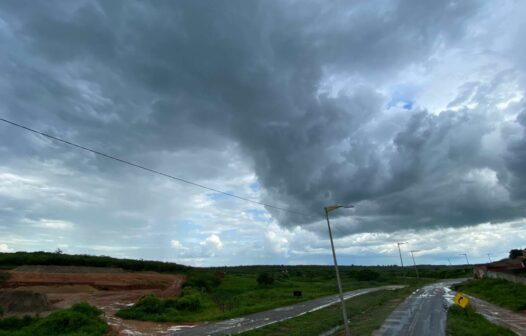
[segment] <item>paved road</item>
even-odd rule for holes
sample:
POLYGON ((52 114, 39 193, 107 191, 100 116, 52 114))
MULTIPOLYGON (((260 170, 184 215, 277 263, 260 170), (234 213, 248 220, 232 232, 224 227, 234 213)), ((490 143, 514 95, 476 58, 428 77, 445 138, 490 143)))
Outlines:
POLYGON ((494 305, 482 300, 475 298, 471 296, 468 296, 470 300, 470 304, 475 308, 477 312, 483 315, 487 319, 492 322, 499 325, 503 326, 512 330, 519 335, 526 335, 526 315, 516 313, 494 305))
POLYGON ((432 284, 421 288, 412 293, 407 299, 396 308, 386 320, 380 329, 373 335, 378 336, 419 336, 423 335, 432 336, 441 336, 445 335, 446 322, 447 316, 447 308, 454 295, 448 287, 465 279, 455 279, 432 284))
MULTIPOLYGON (((196 336, 213 335, 223 335, 236 334, 295 317, 303 314, 321 309, 339 302, 338 294, 330 296, 303 302, 289 306, 277 308, 269 311, 261 312, 241 317, 219 322, 199 325, 189 328, 182 326, 174 328, 176 329, 182 328, 183 329, 173 331, 172 335, 196 336)), ((380 290, 395 290, 404 286, 384 286, 373 288, 361 289, 344 293, 344 298, 347 299, 380 290)))

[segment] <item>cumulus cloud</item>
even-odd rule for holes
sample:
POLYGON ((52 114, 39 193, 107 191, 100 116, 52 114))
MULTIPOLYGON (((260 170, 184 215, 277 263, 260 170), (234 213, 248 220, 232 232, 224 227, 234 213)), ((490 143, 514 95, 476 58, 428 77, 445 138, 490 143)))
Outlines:
POLYGON ((209 236, 203 241, 199 244, 207 251, 213 252, 222 249, 223 245, 223 244, 219 236, 215 234, 213 234, 209 236))
POLYGON ((286 234, 301 234, 314 243, 326 234, 321 210, 325 205, 342 202, 356 203, 354 212, 334 211, 335 235, 342 238, 357 234, 472 226, 487 222, 502 223, 526 218, 525 160, 524 61, 519 27, 525 26, 524 4, 508 1, 501 6, 474 1, 425 3, 408 0, 393 2, 372 1, 356 4, 283 1, 185 2, 155 4, 82 0, 41 4, 5 1, 0 4, 0 40, 6 48, 0 56, 0 114, 5 117, 118 156, 207 185, 303 213, 289 213, 226 200, 146 173, 1 125, 0 224, 11 229, 14 240, 29 234, 28 226, 16 226, 30 217, 44 231, 68 228, 69 233, 54 237, 44 236, 26 246, 42 246, 75 241, 77 246, 108 247, 117 236, 121 245, 142 246, 145 257, 168 257, 175 249, 181 258, 220 257, 228 244, 226 238, 238 241, 228 229, 247 239, 243 248, 286 255, 295 242, 286 234), (248 239, 247 226, 258 227, 259 241, 248 239), (265 233, 258 225, 280 224, 265 233))
POLYGON ((2 243, 0 243, 0 252, 12 252, 13 250, 9 248, 10 247, 6 244, 2 243))
POLYGON ((187 248, 182 245, 180 241, 176 240, 171 240, 170 243, 173 249, 174 248, 176 250, 187 250, 187 248))

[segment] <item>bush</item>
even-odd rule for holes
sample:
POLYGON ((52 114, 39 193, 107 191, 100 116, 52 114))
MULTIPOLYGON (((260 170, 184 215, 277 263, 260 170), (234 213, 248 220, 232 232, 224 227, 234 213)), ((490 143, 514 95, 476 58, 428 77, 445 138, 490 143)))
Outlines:
POLYGON ((380 273, 377 272, 369 269, 363 269, 356 272, 356 279, 360 281, 375 281, 379 279, 380 277, 380 273))
POLYGON ((35 321, 35 319, 29 316, 25 316, 22 318, 11 317, 5 318, 0 320, 0 330, 18 330, 30 325, 31 323, 35 321))
POLYGON ((99 336, 106 334, 108 328, 105 322, 98 317, 102 313, 96 308, 84 303, 74 305, 70 308, 56 311, 44 318, 34 318, 27 316, 23 318, 8 318, 0 320, 0 336, 35 336, 39 335, 54 336, 78 336, 82 335, 99 336))
POLYGON ((185 296, 177 300, 176 301, 176 308, 180 310, 194 311, 198 311, 201 307, 201 301, 198 296, 193 295, 191 296, 185 296))
POLYGON ((177 299, 168 299, 162 300, 151 294, 143 296, 137 303, 130 307, 119 310, 116 315, 122 318, 128 319, 145 320, 163 322, 172 320, 178 316, 180 312, 187 311, 193 312, 198 311, 202 308, 201 298, 199 293, 195 293, 191 291, 185 290, 185 294, 181 297, 177 299))
POLYGON ((274 283, 274 279, 270 273, 264 272, 262 273, 260 273, 257 278, 257 283, 262 286, 269 286, 273 284, 274 283))
POLYGON ((201 272, 196 272, 189 274, 188 279, 184 285, 185 287, 189 287, 196 288, 209 292, 220 285, 222 281, 222 277, 220 273, 216 272, 216 273, 207 272, 199 271, 201 272))

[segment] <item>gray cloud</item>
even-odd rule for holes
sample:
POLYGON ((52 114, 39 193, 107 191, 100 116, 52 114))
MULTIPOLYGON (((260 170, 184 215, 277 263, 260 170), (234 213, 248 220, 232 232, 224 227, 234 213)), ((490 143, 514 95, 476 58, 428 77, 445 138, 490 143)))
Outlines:
MULTIPOLYGON (((236 173, 217 153, 238 153, 256 174, 264 201, 306 213, 304 217, 268 209, 284 228, 318 222, 323 205, 351 201, 358 204, 353 225, 338 233, 472 225, 488 221, 499 222, 526 216, 526 191, 520 187, 526 179, 525 137, 508 138, 507 128, 517 133, 520 124, 524 125, 524 112, 517 122, 508 120, 518 103, 498 113, 492 94, 500 85, 518 80, 520 72, 512 67, 495 75, 492 81, 467 80, 440 115, 416 104, 409 108, 387 107, 392 98, 389 87, 398 85, 395 79, 417 68, 424 72, 435 67, 440 53, 473 43, 473 28, 488 8, 475 1, 424 3, 420 1, 376 2, 353 5, 344 2, 250 1, 206 2, 185 1, 156 3, 91 1, 44 3, 6 1, 0 4, 0 39, 9 46, 0 58, 3 75, 0 80, 1 113, 10 118, 117 155, 185 177, 212 181, 236 173), (201 154, 203 166, 183 162, 166 156, 188 151, 201 154), (335 89, 334 81, 344 78, 350 84, 344 89, 335 89), (493 147, 493 137, 503 144, 493 147)), ((51 155, 75 173, 98 177, 105 187, 84 181, 78 185, 94 188, 101 199, 112 198, 111 207, 155 206, 125 191, 109 192, 121 182, 134 181, 136 173, 105 160, 66 151, 59 145, 39 142, 32 137, 21 138, 19 131, 5 128, 0 152, 6 157, 5 166, 23 165, 16 158, 48 159, 51 155)), ((73 216, 81 223, 101 220, 88 209, 73 216)), ((137 190, 148 183, 138 178, 137 190)), ((161 195, 149 201, 163 203, 161 195)), ((111 216, 108 204, 104 216, 111 216)))

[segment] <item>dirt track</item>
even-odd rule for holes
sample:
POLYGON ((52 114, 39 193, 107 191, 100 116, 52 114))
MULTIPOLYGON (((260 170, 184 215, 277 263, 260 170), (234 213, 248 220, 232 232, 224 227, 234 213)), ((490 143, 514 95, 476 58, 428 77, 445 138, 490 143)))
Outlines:
POLYGON ((164 298, 175 297, 180 294, 182 285, 186 279, 185 275, 162 274, 153 272, 127 272, 117 269, 109 269, 107 273, 104 268, 98 268, 42 266, 25 266, 21 268, 9 271, 11 276, 3 287, 9 290, 22 290, 45 294, 49 302, 53 308, 66 308, 78 302, 85 301, 103 310, 106 319, 117 335, 146 335, 165 334, 173 324, 132 321, 124 321, 114 316, 115 312, 121 308, 134 303, 145 294, 151 293, 164 298))

